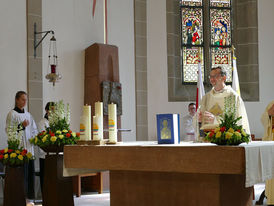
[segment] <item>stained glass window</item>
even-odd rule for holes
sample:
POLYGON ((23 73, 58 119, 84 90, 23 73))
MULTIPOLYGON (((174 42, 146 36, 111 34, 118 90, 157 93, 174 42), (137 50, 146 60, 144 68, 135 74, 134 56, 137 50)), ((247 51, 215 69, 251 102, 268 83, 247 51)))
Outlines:
POLYGON ((200 57, 201 67, 204 80, 204 74, 208 75, 212 67, 221 66, 227 71, 227 82, 232 82, 232 53, 231 48, 232 44, 231 23, 231 0, 209 0, 205 1, 201 0, 181 0, 181 35, 182 71, 183 69, 182 75, 183 83, 197 83, 197 74, 199 55, 200 57), (206 2, 209 6, 209 10, 204 8, 206 2), (204 36, 204 32, 210 35, 204 36), (209 19, 209 21, 202 21, 205 19, 209 19))
MULTIPOLYGON (((188 83, 197 81, 197 72, 199 60, 199 53, 200 55, 201 68, 204 68, 204 64, 203 51, 200 47, 193 47, 189 48, 185 47, 183 49, 183 64, 184 66, 183 81, 188 83)), ((203 78, 204 80, 204 69, 202 69, 203 78)))
POLYGON ((192 45, 201 45, 203 42, 203 28, 202 13, 202 9, 198 8, 182 8, 182 34, 185 34, 183 35, 182 36, 182 40, 183 44, 192 45))
POLYGON ((182 3, 182 5, 187 6, 202 6, 202 0, 184 0, 180 3, 182 3))
POLYGON ((203 54, 204 56, 203 45, 204 41, 203 32, 204 28, 203 21, 203 0, 182 0, 181 3, 181 15, 182 19, 181 20, 182 24, 181 29, 182 27, 182 49, 183 71, 183 83, 190 83, 197 82, 198 63, 201 62, 201 68, 204 79, 204 61, 203 54))
POLYGON ((230 7, 230 0, 210 0, 210 6, 213 7, 230 7))
POLYGON ((230 18, 230 10, 224 9, 212 9, 210 10, 211 30, 211 44, 217 46, 230 46, 231 42, 231 37, 230 18))
POLYGON ((230 48, 214 47, 212 48, 211 49, 211 57, 212 67, 216 67, 219 66, 223 67, 227 74, 226 80, 227 82, 231 82, 232 80, 232 72, 231 67, 232 63, 231 50, 230 48))

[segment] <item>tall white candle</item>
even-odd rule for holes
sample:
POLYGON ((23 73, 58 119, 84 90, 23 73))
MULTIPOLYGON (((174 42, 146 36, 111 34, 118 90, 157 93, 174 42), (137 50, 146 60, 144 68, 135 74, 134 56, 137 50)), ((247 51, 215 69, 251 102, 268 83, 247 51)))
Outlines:
POLYGON ((97 116, 93 116, 93 125, 92 129, 93 133, 93 140, 100 140, 99 133, 99 124, 100 120, 98 119, 101 117, 97 116))
POLYGON ((97 124, 99 128, 98 132, 98 136, 101 141, 103 138, 103 102, 95 102, 95 116, 97 116, 98 122, 97 124))
POLYGON ((81 118, 80 129, 80 140, 91 140, 91 106, 89 105, 84 105, 83 108, 83 113, 81 118))
POLYGON ((109 142, 114 143, 118 142, 117 141, 117 121, 116 108, 116 104, 112 104, 114 103, 108 105, 108 117, 109 133, 109 142))

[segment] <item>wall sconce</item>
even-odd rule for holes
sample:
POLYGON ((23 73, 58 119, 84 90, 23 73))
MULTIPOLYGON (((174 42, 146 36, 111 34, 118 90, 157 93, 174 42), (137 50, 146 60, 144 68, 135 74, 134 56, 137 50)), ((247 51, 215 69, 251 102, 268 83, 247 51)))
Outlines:
POLYGON ((61 75, 58 73, 57 72, 57 54, 56 39, 54 35, 54 31, 51 30, 47 31, 38 32, 36 31, 37 27, 36 28, 36 23, 34 23, 34 56, 36 59, 36 51, 37 47, 41 44, 45 37, 50 33, 52 34, 52 36, 50 40, 48 60, 48 67, 50 70, 50 72, 46 75, 46 79, 48 79, 48 81, 53 83, 53 86, 55 86, 55 82, 57 82, 61 79, 61 75), (37 39, 38 38, 35 36, 39 34, 45 34, 37 44, 37 39))

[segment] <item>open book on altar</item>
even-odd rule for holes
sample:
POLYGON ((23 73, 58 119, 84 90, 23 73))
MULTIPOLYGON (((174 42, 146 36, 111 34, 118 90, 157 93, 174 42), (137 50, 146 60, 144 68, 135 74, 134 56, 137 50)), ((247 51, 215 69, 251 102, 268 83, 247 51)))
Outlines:
POLYGON ((158 144, 176 144, 180 143, 180 123, 179 114, 157 114, 157 134, 158 144))

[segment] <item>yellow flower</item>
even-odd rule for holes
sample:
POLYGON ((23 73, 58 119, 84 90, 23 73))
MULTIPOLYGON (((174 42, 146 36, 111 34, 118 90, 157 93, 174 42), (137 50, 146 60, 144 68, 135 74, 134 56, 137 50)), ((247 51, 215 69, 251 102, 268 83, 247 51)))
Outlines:
POLYGON ((229 128, 228 132, 233 133, 234 131, 234 129, 233 128, 229 128))
POLYGON ((53 136, 49 139, 53 142, 55 142, 57 138, 55 137, 57 136, 53 136))
POLYGON ((22 155, 18 155, 18 159, 22 161, 23 160, 23 156, 22 155))
POLYGON ((37 143, 38 139, 39 138, 35 137, 35 145, 37 143))
POLYGON ((219 130, 216 134, 216 138, 222 137, 221 136, 222 134, 219 130))
POLYGON ((233 133, 238 137, 241 137, 241 134, 240 133, 236 131, 236 132, 233 133))
POLYGON ((32 153, 28 152, 26 155, 29 159, 32 158, 32 153))
POLYGON ((20 154, 20 151, 18 150, 14 151, 18 154, 20 154))
POLYGON ((72 136, 75 137, 76 137, 76 133, 74 132, 72 132, 72 136))
POLYGON ((220 128, 218 126, 216 129, 215 127, 214 133, 216 133, 220 131, 220 128))
POLYGON ((10 156, 12 158, 14 158, 18 155, 15 153, 11 153, 10 156))
POLYGON ((10 156, 7 154, 6 154, 4 155, 4 159, 6 159, 10 156))
POLYGON ((233 133, 229 132, 226 132, 225 137, 226 139, 230 139, 232 137, 233 133))
POLYGON ((57 133, 55 134, 59 134, 63 133, 59 130, 55 132, 57 133))
POLYGON ((69 131, 65 129, 61 132, 66 133, 69 131))
POLYGON ((64 135, 59 135, 59 138, 62 139, 64 138, 64 135))
POLYGON ((42 142, 45 142, 47 139, 47 135, 46 135, 42 138, 42 142))
POLYGON ((8 152, 8 148, 5 148, 4 151, 4 153, 7 153, 8 152))

